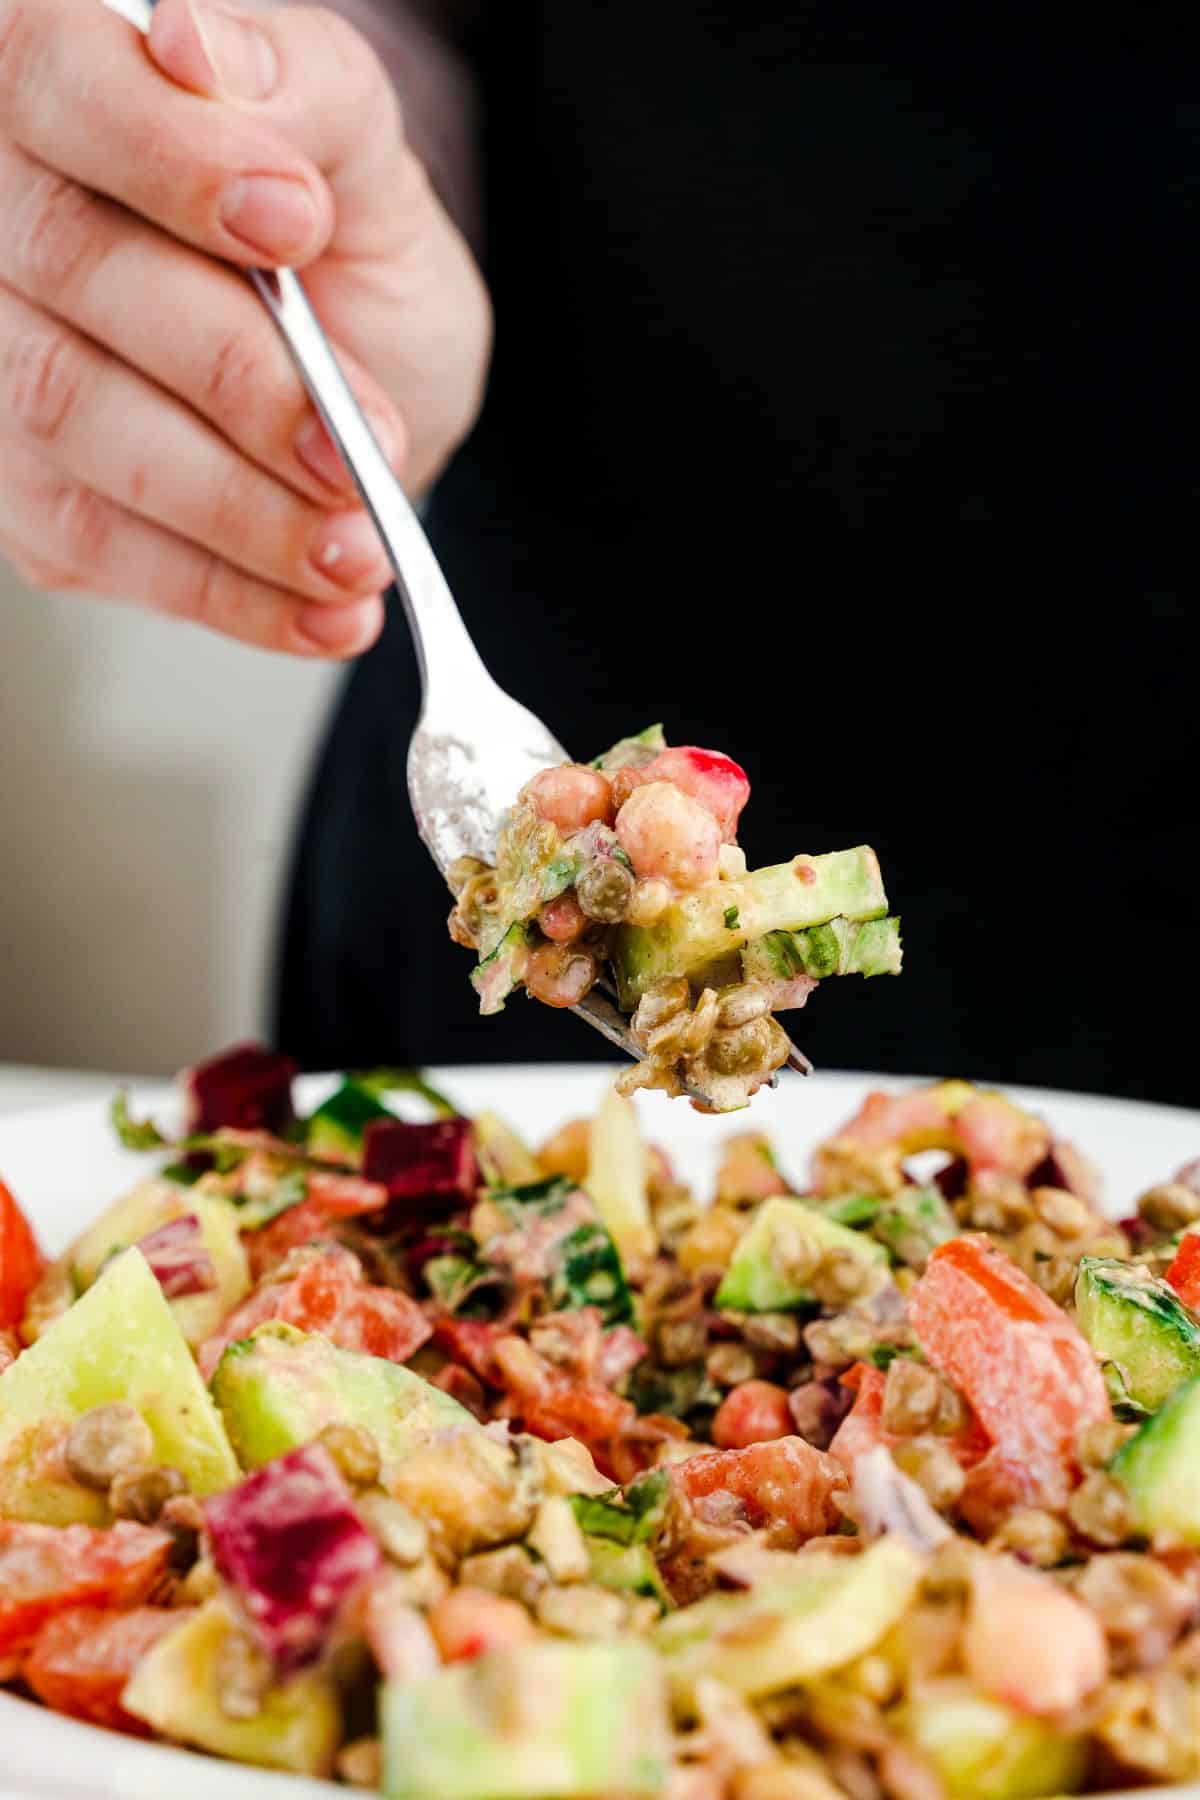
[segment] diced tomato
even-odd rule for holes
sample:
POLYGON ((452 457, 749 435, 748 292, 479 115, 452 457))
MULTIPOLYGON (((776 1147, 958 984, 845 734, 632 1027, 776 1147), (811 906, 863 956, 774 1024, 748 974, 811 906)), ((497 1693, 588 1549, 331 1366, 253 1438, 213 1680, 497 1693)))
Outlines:
POLYGON ((497 1387, 503 1382, 495 1356, 495 1343, 505 1334, 501 1326, 451 1317, 445 1317, 435 1322, 434 1341, 453 1361, 462 1364, 484 1382, 497 1387))
POLYGON ((1085 1427, 1112 1417, 1105 1383, 1088 1344, 1064 1312, 1011 1261, 980 1235, 955 1237, 937 1248, 909 1297, 909 1316, 920 1345, 931 1362, 965 1395, 1001 1458, 1025 1467, 1036 1480, 1044 1504, 1059 1505, 1064 1501, 1076 1468, 1075 1441, 1085 1427))
POLYGON ((1047 1158, 1051 1143, 1048 1127, 1001 1095, 979 1092, 960 1082, 948 1082, 894 1096, 879 1092, 869 1094, 858 1114, 836 1134, 834 1141, 854 1144, 865 1150, 899 1149, 905 1157, 933 1148, 965 1156, 972 1170, 994 1169, 1023 1179, 1047 1158))
POLYGON ((328 1233, 337 1221, 380 1210, 389 1201, 385 1186, 358 1177, 313 1170, 308 1175, 306 1198, 259 1229, 243 1234, 243 1243, 248 1256, 251 1272, 256 1281, 285 1258, 291 1250, 315 1240, 328 1233))
POLYGON ((1183 1234, 1176 1254, 1166 1272, 1166 1279, 1186 1306, 1193 1311, 1200 1311, 1200 1233, 1191 1232, 1183 1234))
POLYGON ((0 1656, 28 1648, 47 1619, 64 1609, 91 1604, 130 1608, 148 1598, 163 1575, 173 1541, 168 1532, 123 1520, 107 1530, 77 1525, 67 1527, 0 1521, 0 1656))
POLYGON ((526 1340, 502 1332, 497 1334, 491 1350, 493 1373, 489 1379, 504 1390, 507 1415, 519 1417, 523 1429, 550 1442, 566 1437, 575 1438, 589 1449, 599 1469, 615 1481, 626 1481, 652 1464, 658 1446, 671 1437, 687 1434, 678 1422, 651 1415, 639 1416, 634 1406, 599 1383, 573 1378, 538 1355, 526 1340))
POLYGON ((183 1624, 191 1615, 191 1609, 140 1607, 127 1611, 82 1605, 57 1614, 42 1627, 22 1671, 26 1681, 37 1697, 52 1709, 102 1726, 140 1736, 151 1736, 149 1726, 126 1712, 120 1703, 122 1691, 139 1661, 161 1637, 183 1624))
POLYGON ((537 1634, 531 1616, 519 1602, 482 1588, 465 1585, 451 1589, 435 1602, 428 1615, 428 1622, 444 1663, 473 1660, 486 1653, 505 1650, 530 1640, 537 1634))
POLYGON ((966 1482, 958 1503, 959 1515, 981 1539, 989 1539, 1015 1509, 1037 1506, 1043 1496, 1039 1479, 1022 1465, 992 1449, 966 1473, 966 1482))
POLYGON ((742 1502, 752 1527, 775 1522, 787 1524, 801 1539, 824 1534, 838 1523, 840 1516, 833 1502, 833 1495, 847 1487, 846 1473, 837 1462, 799 1437, 790 1436, 736 1450, 705 1452, 672 1466, 672 1477, 692 1501, 725 1492, 742 1502))
POLYGON ((247 1336, 265 1320, 279 1320, 307 1332, 319 1332, 341 1347, 404 1363, 429 1337, 433 1329, 419 1305, 402 1291, 366 1284, 359 1261, 348 1249, 335 1246, 301 1268, 291 1280, 267 1282, 257 1288, 201 1347, 196 1358, 206 1380, 210 1377, 227 1345, 247 1336))
POLYGON ((948 1114, 937 1088, 922 1088, 900 1095, 891 1095, 878 1091, 869 1093, 858 1114, 835 1134, 835 1141, 849 1141, 867 1150, 883 1149, 897 1144, 906 1155, 930 1148, 954 1148, 948 1114))
POLYGON ((721 1449, 740 1449, 753 1444, 793 1435, 794 1427, 786 1390, 774 1383, 752 1379, 738 1384, 729 1390, 713 1418, 712 1441, 721 1449))
POLYGON ((955 1114, 954 1124, 959 1144, 973 1170, 992 1169, 1023 1180, 1046 1156, 1050 1147, 1050 1133, 1044 1123, 1015 1106, 1001 1095, 976 1094, 955 1114))
POLYGON ((31 1227, 8 1188, 0 1181, 0 1329, 13 1329, 20 1324, 28 1297, 46 1267, 46 1261, 38 1246, 31 1227))
POLYGON ((743 769, 725 754, 693 746, 667 748, 637 772, 638 785, 661 780, 670 782, 706 808, 718 822, 723 842, 734 842, 739 817, 749 797, 750 783, 743 769))
POLYGON ((460 1364, 449 1362, 431 1378, 432 1384, 450 1396, 481 1420, 486 1419, 488 1407, 482 1384, 476 1376, 460 1364))
POLYGON ((843 1376, 841 1384, 856 1390, 853 1408, 842 1421, 829 1446, 829 1454, 851 1473, 858 1458, 882 1444, 890 1448, 895 1441, 892 1435, 885 1432, 882 1425, 882 1411, 886 1378, 884 1372, 870 1364, 858 1363, 843 1376))

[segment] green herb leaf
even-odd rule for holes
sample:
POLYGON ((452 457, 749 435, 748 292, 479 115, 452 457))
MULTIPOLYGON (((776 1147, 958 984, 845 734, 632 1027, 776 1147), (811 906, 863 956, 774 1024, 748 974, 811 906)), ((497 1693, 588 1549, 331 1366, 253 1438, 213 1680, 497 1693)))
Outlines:
POLYGON ((128 1106, 128 1093, 120 1089, 114 1096, 110 1105, 110 1122, 122 1147, 134 1151, 147 1151, 164 1147, 169 1142, 151 1120, 137 1121, 132 1118, 128 1106))
POLYGON ((370 1070, 349 1072, 346 1078, 378 1099, 390 1092, 412 1092, 424 1099, 440 1117, 451 1118, 461 1116, 460 1109, 449 1099, 427 1081, 420 1070, 402 1068, 382 1067, 370 1070))
POLYGON ((723 915, 724 926, 728 930, 737 930, 739 923, 739 908, 735 905, 725 909, 723 915))
POLYGON ((633 1316, 632 1302, 617 1249, 609 1233, 600 1224, 583 1224, 568 1234, 560 1246, 562 1258, 560 1269, 550 1283, 551 1305, 590 1306, 597 1307, 606 1326, 628 1322, 633 1316))
POLYGON ((307 1197, 308 1177, 305 1168, 291 1167, 281 1174, 270 1188, 251 1196, 233 1195, 233 1203, 238 1207, 241 1230, 258 1230, 283 1213, 304 1201, 307 1197))

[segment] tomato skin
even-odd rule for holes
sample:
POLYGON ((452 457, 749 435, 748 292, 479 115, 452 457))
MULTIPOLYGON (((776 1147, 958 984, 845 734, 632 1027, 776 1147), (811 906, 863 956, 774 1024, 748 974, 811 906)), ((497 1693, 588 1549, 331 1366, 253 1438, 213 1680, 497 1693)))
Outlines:
POLYGON ((27 1650, 48 1618, 68 1608, 95 1603, 129 1608, 147 1599, 164 1574, 173 1541, 168 1532, 123 1520, 107 1530, 79 1525, 60 1527, 0 1520, 0 1656, 27 1650))
POLYGON ((1074 1443, 1084 1426, 1110 1420, 1111 1410, 1103 1377, 1086 1341, 1066 1315, 1015 1264, 980 1235, 956 1237, 936 1249, 909 1297, 909 1317, 918 1341, 930 1361, 967 1398, 1000 1459, 1024 1467, 1033 1478, 1044 1504, 1062 1505, 1077 1471, 1074 1443))
POLYGON ((736 1385, 726 1395, 713 1419, 712 1438, 719 1449, 740 1449, 756 1443, 778 1439, 795 1434, 786 1390, 773 1383, 751 1379, 736 1385))
POLYGON ((13 1330, 20 1324, 28 1297, 47 1266, 32 1229, 9 1189, 0 1180, 0 1330, 13 1330))
POLYGON ((444 1663, 473 1660, 487 1653, 504 1650, 531 1640, 537 1632, 528 1612, 519 1602, 482 1588, 465 1585, 450 1590, 435 1602, 428 1615, 428 1622, 444 1663))
POLYGON ((1188 1232, 1182 1237, 1176 1254, 1164 1277, 1185 1305, 1194 1312, 1200 1309, 1200 1233, 1188 1232))
POLYGON ((308 1177, 306 1198, 257 1230, 243 1233, 242 1241, 248 1257, 252 1276, 257 1281, 286 1257, 291 1250, 311 1242, 328 1233, 336 1221, 379 1210, 388 1203, 387 1187, 360 1177, 312 1171, 308 1177))
POLYGON ((120 1703, 122 1693, 138 1662, 160 1638, 184 1623, 194 1610, 139 1607, 129 1611, 81 1605, 56 1614, 41 1629, 23 1669, 24 1678, 36 1696, 51 1709, 96 1724, 137 1736, 152 1736, 150 1727, 124 1710, 120 1703))
POLYGON ((327 1252, 306 1265, 289 1281, 268 1282, 255 1290, 201 1347, 196 1358, 205 1380, 209 1380, 225 1348, 268 1320, 280 1320, 306 1332, 319 1332, 339 1346, 403 1363, 431 1336, 432 1328, 418 1304, 402 1291, 366 1284, 356 1257, 345 1249, 333 1245, 327 1252))
POLYGON ((727 755, 695 746, 666 748, 639 772, 639 784, 654 781, 669 781, 705 807, 717 819, 723 842, 735 842, 738 819, 750 795, 750 783, 743 769, 727 755))
POLYGON ((848 1486, 845 1473, 838 1463, 797 1436, 790 1436, 736 1450, 705 1452, 672 1466, 672 1476, 689 1500, 697 1501, 718 1493, 728 1493, 743 1503, 752 1527, 777 1522, 786 1524, 801 1538, 821 1535, 835 1528, 840 1517, 831 1499, 848 1486))

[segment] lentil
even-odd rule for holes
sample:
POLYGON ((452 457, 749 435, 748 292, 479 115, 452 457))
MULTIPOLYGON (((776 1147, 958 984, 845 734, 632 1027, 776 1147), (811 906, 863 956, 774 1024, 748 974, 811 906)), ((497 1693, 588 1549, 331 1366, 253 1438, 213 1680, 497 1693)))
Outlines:
POLYGON ((793 1314, 781 1312, 763 1312, 747 1316, 742 1327, 743 1340, 751 1349, 774 1354, 789 1354, 798 1350, 801 1340, 799 1319, 793 1314))
POLYGON ((910 1359, 898 1357, 891 1362, 886 1375, 883 1402, 882 1423, 885 1431, 899 1435, 914 1435, 932 1429, 937 1421, 942 1398, 942 1384, 933 1370, 910 1359))
POLYGON ((607 924, 617 924, 626 917, 636 886, 634 875, 624 864, 612 858, 598 858, 582 871, 575 884, 575 893, 580 909, 588 918, 607 924))
POLYGON ((159 1466, 143 1470, 137 1469, 117 1475, 110 1485, 108 1496, 110 1509, 116 1518, 123 1518, 146 1524, 155 1523, 169 1499, 187 1492, 187 1483, 181 1473, 174 1468, 159 1466))
POLYGON ((705 1366, 707 1376, 717 1385, 724 1387, 734 1387, 754 1377, 756 1370, 755 1359, 744 1345, 730 1342, 717 1345, 708 1355, 705 1366))
POLYGON ((1016 1508, 989 1540, 989 1548, 1014 1553, 1023 1560, 1042 1568, 1053 1567, 1065 1558, 1069 1541, 1068 1532, 1060 1519, 1042 1508, 1016 1508))
POLYGON ((919 1437, 897 1446, 893 1454, 897 1465, 919 1485, 933 1506, 939 1510, 945 1510, 952 1506, 961 1495, 965 1484, 965 1475, 957 1459, 946 1446, 933 1437, 919 1437))
POLYGON ((1087 1234, 1096 1217, 1085 1202, 1067 1190, 1051 1187, 1040 1187, 1032 1191, 1030 1198, 1037 1217, 1061 1237, 1074 1238, 1087 1234))
POLYGON ((118 1475, 149 1466, 153 1462, 154 1440, 149 1427, 140 1413, 128 1403, 118 1401, 97 1406, 84 1413, 71 1427, 65 1446, 65 1462, 72 1476, 84 1486, 106 1493, 118 1475))
POLYGON ((718 1023, 721 1028, 728 1029, 744 1026, 769 1015, 771 1006, 769 990, 760 983, 748 982, 720 990, 718 997, 718 1023))
POLYGON ((1131 1534, 1132 1522, 1128 1495, 1119 1482, 1101 1471, 1091 1471, 1070 1497, 1067 1510, 1071 1525, 1086 1539, 1104 1547, 1116 1547, 1131 1534))
POLYGON ((1181 1183, 1173 1182, 1154 1186, 1141 1196, 1138 1203, 1138 1215, 1156 1228, 1165 1232, 1174 1232, 1200 1218, 1200 1194, 1181 1183))

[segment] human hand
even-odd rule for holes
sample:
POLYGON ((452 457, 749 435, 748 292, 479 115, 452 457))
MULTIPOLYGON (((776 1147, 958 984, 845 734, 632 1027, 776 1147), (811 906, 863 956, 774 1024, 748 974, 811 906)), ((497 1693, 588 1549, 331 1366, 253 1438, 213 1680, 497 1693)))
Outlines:
POLYGON ((489 301, 471 255, 405 140, 391 81, 363 39, 332 12, 300 6, 258 12, 188 0, 160 0, 148 40, 95 0, 0 0, 0 549, 32 585, 128 599, 263 647, 311 656, 353 656, 378 635, 388 568, 382 549, 265 309, 232 264, 296 267, 382 444, 413 494, 426 487, 475 418, 490 345, 489 301))

